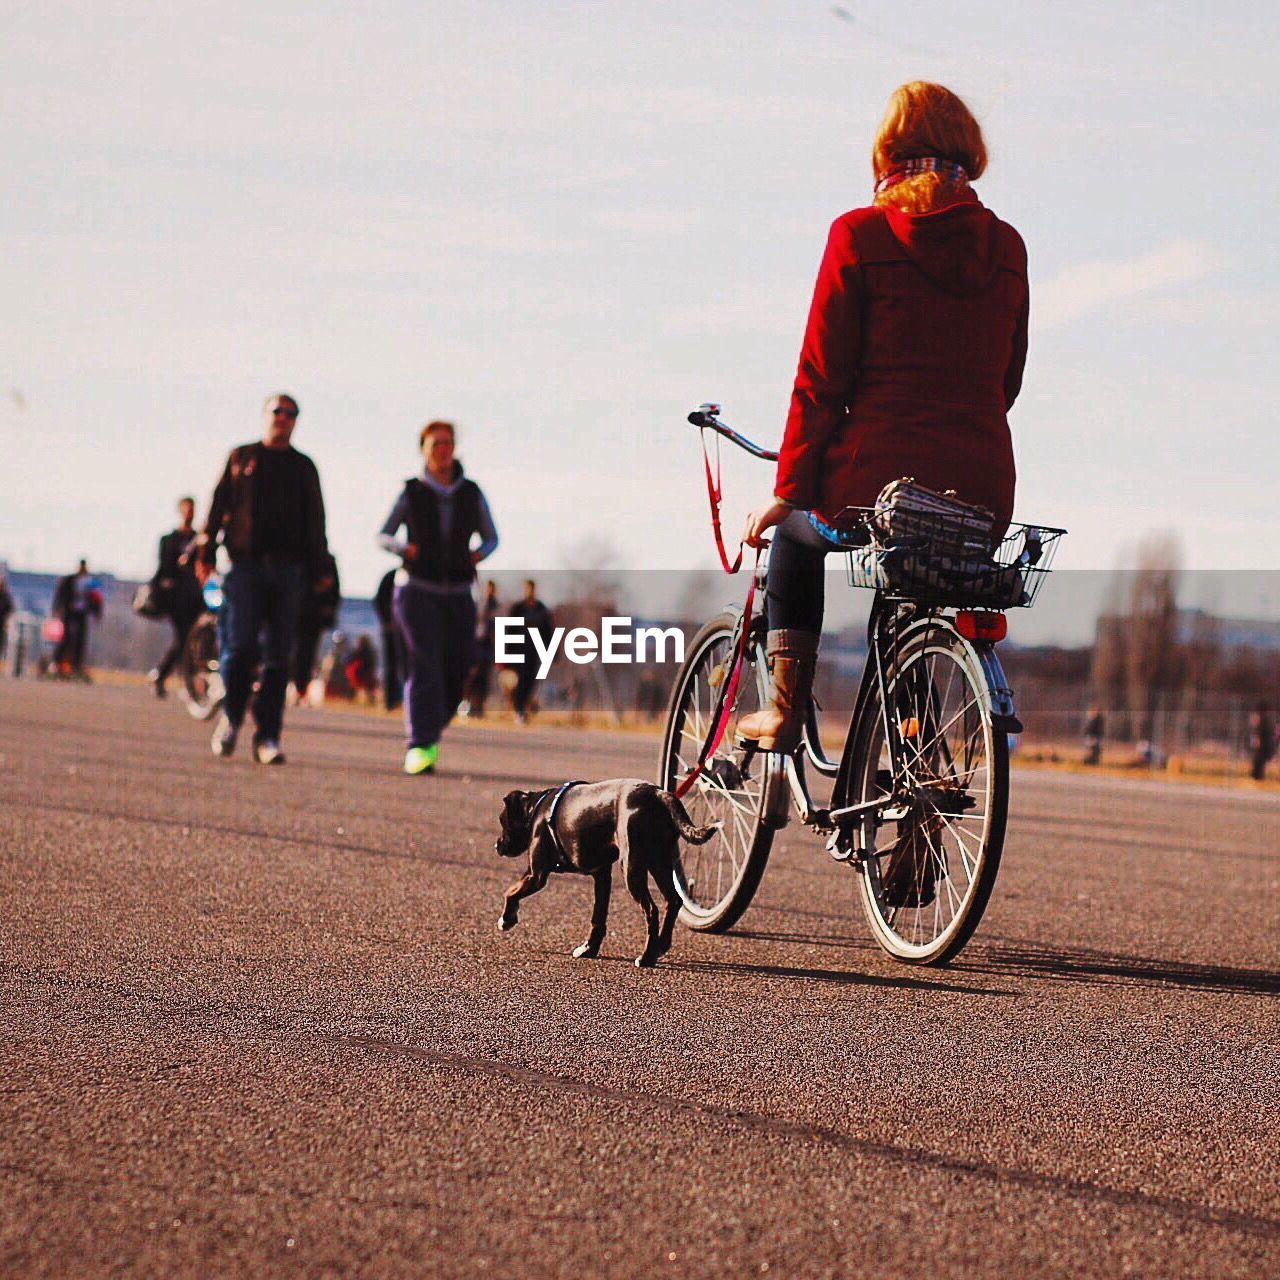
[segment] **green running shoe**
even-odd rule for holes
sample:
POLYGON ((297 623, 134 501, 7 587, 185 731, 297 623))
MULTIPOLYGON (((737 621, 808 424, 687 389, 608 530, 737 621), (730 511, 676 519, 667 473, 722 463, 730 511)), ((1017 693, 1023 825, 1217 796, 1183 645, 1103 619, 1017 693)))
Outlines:
POLYGON ((408 750, 405 757, 403 768, 404 773, 408 775, 420 775, 426 773, 434 772, 439 752, 439 744, 434 744, 428 747, 413 747, 408 750))

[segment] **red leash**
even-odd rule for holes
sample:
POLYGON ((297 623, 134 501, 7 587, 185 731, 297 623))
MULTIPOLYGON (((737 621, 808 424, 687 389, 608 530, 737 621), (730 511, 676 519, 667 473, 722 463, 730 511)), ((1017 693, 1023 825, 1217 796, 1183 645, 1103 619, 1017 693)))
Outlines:
MULTIPOLYGON (((754 570, 744 604, 738 644, 729 673, 722 683, 715 710, 713 731, 704 743, 695 766, 680 782, 674 791, 679 799, 687 793, 701 774, 722 740, 735 704, 750 632, 756 588, 756 574, 754 570)), ((716 445, 716 466, 713 474, 704 431, 702 435, 704 462, 714 537, 722 566, 727 574, 736 574, 742 566, 744 544, 740 541, 736 559, 730 564, 723 540, 720 515, 722 492, 720 477, 720 458, 718 438, 716 445)), ((758 566, 760 552, 758 548, 755 557, 758 566)))
POLYGON ((720 448, 718 435, 716 439, 716 457, 715 470, 713 475, 709 452, 706 447, 706 429, 701 432, 701 440, 704 457, 704 466, 708 491, 713 532, 720 559, 725 572, 732 575, 737 573, 741 567, 743 555, 743 544, 740 540, 737 557, 731 566, 723 543, 720 513, 720 507, 722 498, 720 448))

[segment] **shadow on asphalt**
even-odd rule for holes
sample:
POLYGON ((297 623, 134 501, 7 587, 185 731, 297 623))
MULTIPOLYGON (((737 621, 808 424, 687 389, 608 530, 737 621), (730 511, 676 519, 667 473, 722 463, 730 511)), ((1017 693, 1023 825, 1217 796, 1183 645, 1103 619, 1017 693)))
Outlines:
POLYGON ((1076 948, 993 943, 989 941, 975 949, 975 956, 966 963, 951 965, 953 971, 1029 975, 1070 982, 1178 988, 1248 995, 1280 995, 1280 972, 1163 960, 1158 958, 1118 955, 1076 948))
POLYGON ((993 988, 969 986, 905 977, 898 978, 853 971, 795 967, 763 964, 750 964, 721 961, 674 961, 667 958, 659 962, 659 967, 688 973, 776 977, 849 986, 862 986, 983 996, 1018 997, 1018 992, 993 988))
MULTIPOLYGON (((1080 983, 1099 982, 1121 985, 1178 987, 1235 994, 1280 995, 1280 973, 1231 967, 1168 961, 1153 958, 1115 955, 1081 949, 1002 944, 989 942, 976 944, 972 955, 965 961, 951 963, 950 972, 1027 975, 1080 983)), ((875 954, 879 951, 873 943, 820 933, 734 930, 732 936, 753 940, 847 949, 875 954)))

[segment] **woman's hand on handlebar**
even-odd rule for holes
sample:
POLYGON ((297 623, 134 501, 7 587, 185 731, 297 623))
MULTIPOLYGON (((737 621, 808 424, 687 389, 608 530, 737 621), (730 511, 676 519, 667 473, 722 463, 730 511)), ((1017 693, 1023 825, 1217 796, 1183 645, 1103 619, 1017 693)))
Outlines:
POLYGON ((753 511, 748 516, 742 541, 752 548, 760 548, 767 544, 764 535, 767 531, 783 522, 794 508, 784 503, 775 501, 769 505, 753 511))

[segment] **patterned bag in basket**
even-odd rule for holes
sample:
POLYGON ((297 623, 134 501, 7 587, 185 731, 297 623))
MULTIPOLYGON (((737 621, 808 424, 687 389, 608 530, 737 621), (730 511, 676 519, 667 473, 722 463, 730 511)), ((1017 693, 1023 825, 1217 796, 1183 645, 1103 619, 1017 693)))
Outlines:
POLYGON ((940 494, 905 478, 886 485, 877 499, 871 522, 877 585, 909 595, 984 604, 996 608, 1015 607, 1023 601, 1023 577, 1018 567, 997 565, 992 554, 996 544, 994 515, 986 508, 962 502, 951 493, 940 494))
POLYGON ((888 545, 918 539, 942 553, 960 555, 973 554, 986 555, 991 551, 994 539, 994 516, 987 508, 959 501, 952 492, 941 494, 916 483, 912 478, 907 477, 887 484, 876 500, 872 526, 878 541, 888 545))

